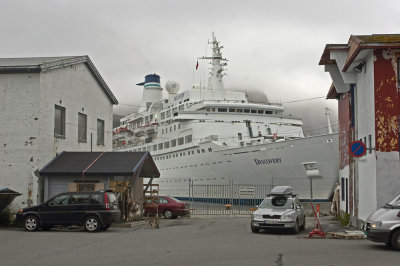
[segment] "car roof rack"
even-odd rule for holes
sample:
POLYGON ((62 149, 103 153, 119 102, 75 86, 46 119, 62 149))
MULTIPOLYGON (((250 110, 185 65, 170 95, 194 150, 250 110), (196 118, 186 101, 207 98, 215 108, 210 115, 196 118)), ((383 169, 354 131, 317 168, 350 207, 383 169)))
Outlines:
POLYGON ((275 186, 268 195, 269 196, 296 196, 296 194, 294 194, 291 186, 275 186))

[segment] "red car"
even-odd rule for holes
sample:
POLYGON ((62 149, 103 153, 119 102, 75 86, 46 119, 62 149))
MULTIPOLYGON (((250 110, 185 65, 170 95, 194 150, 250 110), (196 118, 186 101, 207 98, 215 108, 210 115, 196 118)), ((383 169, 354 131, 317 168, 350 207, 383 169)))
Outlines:
MULTIPOLYGON (((159 196, 158 210, 158 214, 161 215, 161 214, 167 219, 173 219, 179 216, 184 216, 190 214, 190 211, 188 203, 183 202, 175 198, 168 196, 159 196)), ((145 216, 150 215, 156 215, 157 213, 157 204, 152 204, 150 199, 145 203, 144 210, 144 214, 145 216)))

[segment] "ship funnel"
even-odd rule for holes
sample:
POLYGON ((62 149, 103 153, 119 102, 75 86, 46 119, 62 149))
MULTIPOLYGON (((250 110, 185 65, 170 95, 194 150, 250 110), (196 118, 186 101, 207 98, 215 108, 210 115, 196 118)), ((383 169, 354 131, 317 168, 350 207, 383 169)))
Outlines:
POLYGON ((156 74, 150 74, 145 76, 145 81, 137 84, 136 85, 140 86, 144 86, 142 101, 138 113, 148 110, 152 103, 161 101, 163 100, 162 95, 162 91, 163 89, 160 84, 160 76, 156 74))

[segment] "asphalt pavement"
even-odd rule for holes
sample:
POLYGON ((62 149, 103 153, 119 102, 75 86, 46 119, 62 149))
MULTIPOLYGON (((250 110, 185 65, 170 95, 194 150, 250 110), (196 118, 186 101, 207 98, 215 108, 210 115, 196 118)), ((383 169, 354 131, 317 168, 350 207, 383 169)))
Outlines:
POLYGON ((26 232, 22 229, 10 228, 0 229, 0 265, 7 265, 185 265, 277 265, 275 262, 282 253, 283 265, 399 265, 400 253, 393 250, 385 245, 364 240, 316 239, 304 239, 313 226, 313 217, 307 217, 307 228, 298 235, 294 235, 287 231, 269 231, 255 234, 250 231, 250 222, 249 217, 204 217, 179 218, 174 220, 160 219, 160 229, 152 229, 149 224, 143 222, 131 228, 124 228, 112 227, 107 231, 95 233, 88 233, 79 228, 71 229, 60 228, 49 231, 26 232))

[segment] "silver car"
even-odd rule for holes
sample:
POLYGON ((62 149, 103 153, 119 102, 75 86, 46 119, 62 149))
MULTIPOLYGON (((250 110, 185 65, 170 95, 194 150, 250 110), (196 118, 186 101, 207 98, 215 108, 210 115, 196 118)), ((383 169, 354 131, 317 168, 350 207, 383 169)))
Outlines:
POLYGON ((381 242, 393 246, 394 249, 400 251, 400 194, 391 201, 392 202, 387 203, 384 207, 379 209, 370 215, 367 219, 365 231, 368 239, 375 242, 381 242))
POLYGON ((253 212, 251 220, 251 231, 254 233, 258 233, 260 229, 276 228, 289 229, 296 233, 305 229, 306 222, 304 209, 296 195, 292 193, 291 187, 287 186, 279 186, 274 188, 268 196, 262 201, 257 210, 253 212))

